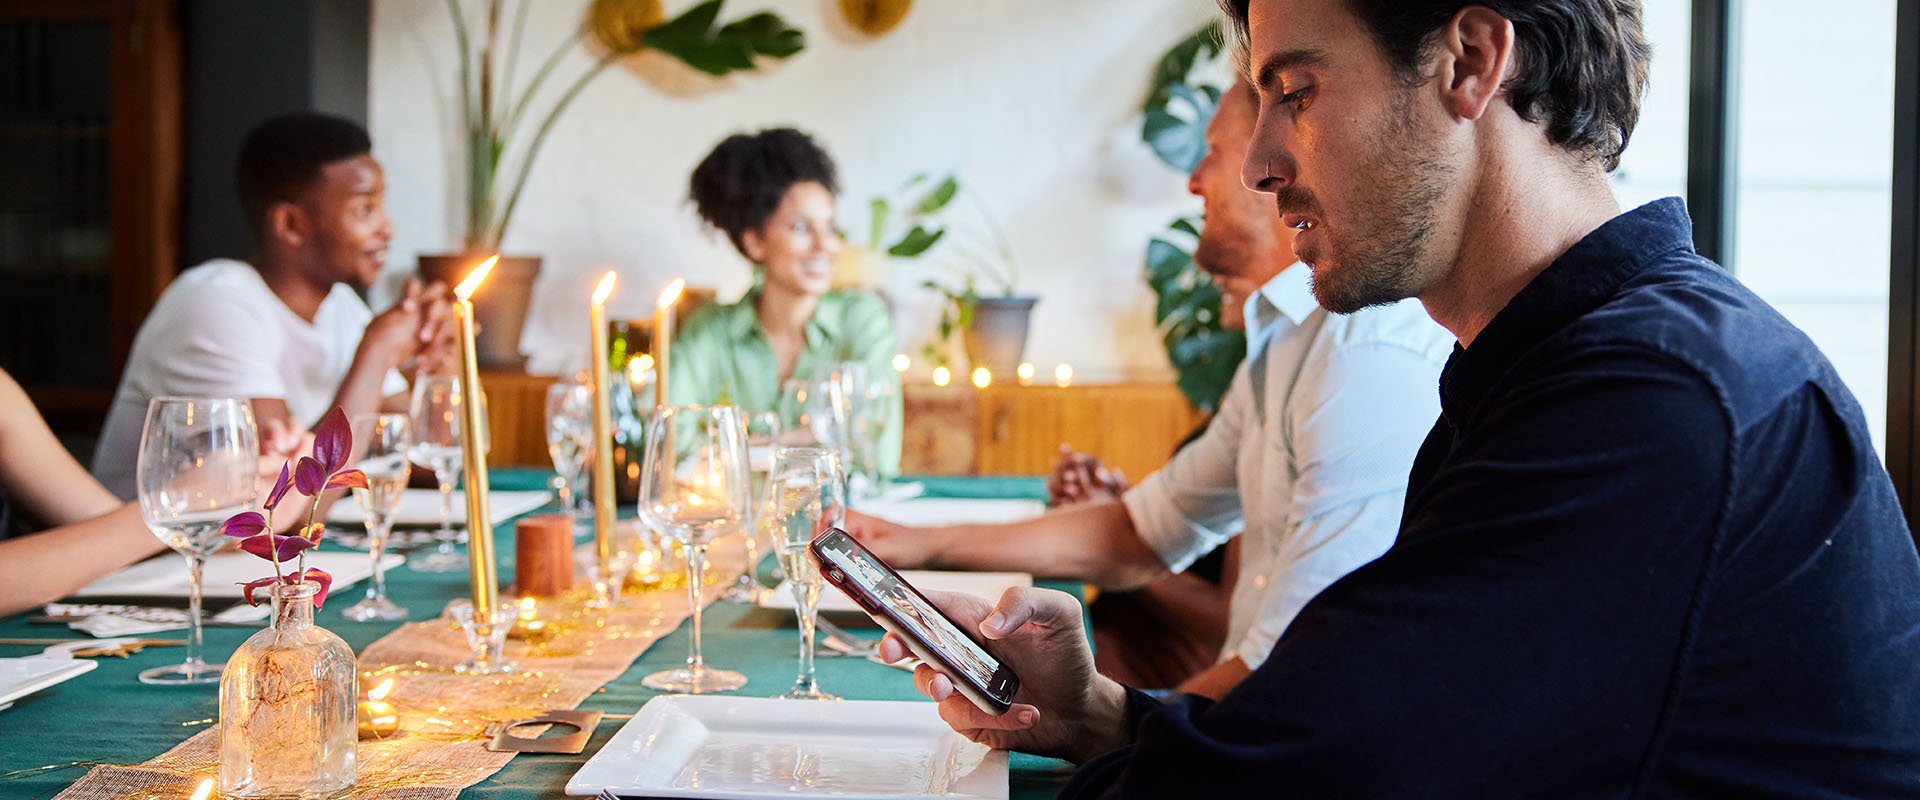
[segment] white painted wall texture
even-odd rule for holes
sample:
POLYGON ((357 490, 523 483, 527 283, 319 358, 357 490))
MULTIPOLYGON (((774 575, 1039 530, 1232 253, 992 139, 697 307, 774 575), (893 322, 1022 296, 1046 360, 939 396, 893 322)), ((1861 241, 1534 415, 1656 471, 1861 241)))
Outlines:
MULTIPOLYGON (((1138 106, 1158 55, 1217 12, 1204 0, 919 0, 900 27, 875 40, 846 31, 833 0, 732 1, 722 13, 726 19, 769 8, 807 32, 807 50, 760 73, 713 81, 654 54, 608 69, 559 121, 537 164, 503 249, 547 258, 523 342, 533 370, 548 371, 585 364, 584 303, 599 272, 614 267, 623 277, 612 313, 640 317, 662 285, 676 275, 736 297, 750 282, 749 268, 720 235, 703 231, 685 198, 688 173, 709 148, 728 133, 789 124, 815 134, 837 159, 842 178, 841 224, 854 242, 866 240, 866 198, 889 191, 917 172, 956 171, 1001 220, 1022 270, 1020 290, 1039 296, 1027 356, 1045 372, 1065 361, 1087 378, 1164 378, 1172 375, 1151 323, 1152 297, 1140 277, 1144 243, 1177 214, 1198 209, 1181 176, 1157 162, 1138 141, 1138 106)), ((409 266, 416 255, 455 249, 463 218, 453 35, 441 0, 375 0, 369 106, 375 151, 387 169, 389 207, 397 230, 391 263, 409 266)), ((930 333, 937 307, 929 294, 914 288, 933 266, 900 261, 888 277, 901 326, 902 348, 915 353, 930 333)), ((537 0, 529 17, 517 80, 525 81, 551 45, 575 29, 587 4, 579 0, 537 0)), ((587 67, 589 52, 577 47, 557 71, 564 79, 587 67)), ((667 0, 668 15, 685 10, 691 0, 667 0)))

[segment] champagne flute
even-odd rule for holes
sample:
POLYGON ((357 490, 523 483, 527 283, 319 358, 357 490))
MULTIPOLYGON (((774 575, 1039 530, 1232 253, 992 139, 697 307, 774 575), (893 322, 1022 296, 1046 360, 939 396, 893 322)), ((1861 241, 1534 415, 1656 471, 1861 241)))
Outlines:
POLYGON ((746 677, 737 672, 707 667, 701 654, 702 577, 707 548, 712 538, 740 526, 746 520, 749 493, 744 429, 737 409, 731 406, 673 406, 660 409, 649 423, 639 491, 638 511, 643 523, 665 531, 685 546, 691 622, 690 654, 684 666, 646 676, 642 685, 661 691, 699 694, 737 689, 746 683, 746 677))
POLYGON ((453 572, 467 570, 467 560, 453 550, 457 537, 452 528, 452 495, 457 477, 456 472, 462 465, 462 446, 460 428, 462 398, 459 379, 451 375, 421 375, 416 380, 410 408, 413 437, 408 453, 412 461, 427 467, 434 473, 440 496, 440 527, 435 533, 437 545, 433 552, 413 560, 409 565, 411 569, 424 572, 453 572))
POLYGON ((219 530, 226 519, 250 508, 258 488, 259 453, 256 424, 248 400, 233 398, 157 397, 150 400, 137 460, 137 492, 144 522, 152 533, 186 558, 190 576, 188 644, 184 663, 139 672, 139 681, 149 684, 209 684, 219 682, 223 664, 206 662, 202 657, 202 581, 204 560, 226 540, 219 530))
POLYGON ((593 440, 592 399, 590 388, 575 378, 559 381, 549 387, 546 400, 546 434, 549 454, 560 478, 559 504, 563 512, 572 517, 579 517, 578 502, 585 469, 592 455, 593 440))
POLYGON ((781 699, 834 700, 841 699, 818 689, 814 667, 814 637, 822 580, 817 566, 807 549, 813 538, 828 528, 843 526, 846 506, 845 481, 836 453, 825 449, 796 447, 779 450, 768 482, 767 499, 771 526, 776 533, 775 542, 793 594, 800 632, 799 671, 794 688, 776 697, 781 699))
POLYGON ((758 565, 763 555, 761 548, 761 535, 766 516, 766 489, 782 430, 778 414, 771 412, 755 412, 745 416, 747 456, 750 476, 748 518, 742 527, 746 564, 740 578, 726 593, 724 600, 755 605, 764 599, 769 591, 758 581, 758 565))
POLYGON ((412 443, 410 417, 395 413, 357 414, 352 422, 354 443, 365 448, 357 466, 366 474, 367 487, 353 489, 353 495, 366 517, 372 572, 365 598, 343 611, 343 616, 352 621, 401 620, 408 616, 408 610, 389 599, 386 592, 383 560, 395 513, 407 485, 410 473, 409 454, 412 443))

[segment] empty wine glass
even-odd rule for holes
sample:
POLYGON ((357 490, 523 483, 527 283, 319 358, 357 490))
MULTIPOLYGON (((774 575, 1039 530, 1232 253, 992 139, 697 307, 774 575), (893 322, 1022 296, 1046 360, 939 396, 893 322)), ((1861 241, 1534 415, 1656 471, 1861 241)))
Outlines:
POLYGON ((137 459, 137 493, 143 519, 150 531, 186 559, 190 575, 188 644, 184 663, 139 672, 139 681, 150 684, 203 684, 219 682, 223 665, 202 659, 202 580, 204 560, 226 540, 219 530, 226 519, 250 508, 257 491, 259 460, 257 430, 249 402, 240 398, 155 397, 150 401, 137 459))
POLYGON ((579 517, 578 504, 584 477, 592 455, 593 440, 592 395, 589 386, 580 382, 577 375, 574 379, 564 379, 549 387, 546 400, 546 438, 550 457, 560 478, 559 504, 563 512, 572 517, 579 517))
POLYGON ((372 572, 365 598, 342 612, 347 619, 357 621, 406 619, 409 610, 394 603, 386 594, 383 561, 395 513, 406 488, 411 469, 408 461, 412 442, 410 417, 395 413, 357 414, 353 420, 353 442, 364 449, 357 466, 366 476, 366 488, 353 488, 353 494, 366 519, 372 572))
POLYGON ((461 426, 462 403, 459 379, 452 375, 421 375, 416 379, 410 409, 413 437, 409 452, 412 461, 427 467, 434 473, 440 495, 440 527, 435 533, 437 545, 433 552, 413 559, 409 566, 413 570, 425 572, 453 572, 467 570, 467 560, 453 549, 458 537, 452 527, 452 497, 458 470, 462 465, 461 426))
POLYGON ((835 700, 840 698, 818 690, 814 667, 814 636, 822 578, 807 548, 815 536, 830 527, 843 526, 846 506, 845 481, 836 453, 822 448, 781 448, 777 455, 769 478, 766 498, 770 527, 794 597, 800 636, 798 677, 792 689, 776 697, 784 699, 835 700))
POLYGON ((690 655, 683 667, 647 675, 642 684, 656 690, 694 694, 733 690, 746 684, 746 677, 737 672, 707 667, 701 652, 702 579, 707 548, 712 538, 739 527, 747 517, 749 487, 744 429, 736 408, 729 406, 674 406, 660 409, 649 423, 639 491, 638 512, 643 523, 660 529, 685 545, 691 621, 690 655))
POLYGON ((770 591, 758 581, 758 565, 764 554, 761 548, 763 524, 767 518, 766 488, 782 429, 778 415, 773 412, 755 412, 745 416, 746 444, 750 477, 748 519, 742 526, 746 565, 739 579, 723 597, 728 601, 749 604, 760 603, 770 591))

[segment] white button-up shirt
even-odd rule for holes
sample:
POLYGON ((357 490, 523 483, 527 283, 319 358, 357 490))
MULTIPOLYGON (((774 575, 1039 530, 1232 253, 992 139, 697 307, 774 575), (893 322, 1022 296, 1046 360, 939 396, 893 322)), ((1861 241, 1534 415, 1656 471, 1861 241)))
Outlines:
POLYGON ((1171 570, 1179 571, 1241 530, 1246 533, 1222 658, 1238 655, 1250 668, 1259 666, 1300 608, 1331 583, 1386 551, 1397 535, 1407 478, 1415 453, 1438 414, 1437 379, 1455 341, 1414 299, 1335 316, 1319 307, 1309 290, 1310 268, 1295 263, 1248 300, 1249 353, 1206 433, 1123 496, 1134 527, 1171 570))

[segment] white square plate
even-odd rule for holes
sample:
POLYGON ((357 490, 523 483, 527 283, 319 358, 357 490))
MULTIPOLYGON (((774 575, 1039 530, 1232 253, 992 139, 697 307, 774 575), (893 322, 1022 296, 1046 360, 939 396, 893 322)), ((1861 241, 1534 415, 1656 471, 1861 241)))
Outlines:
POLYGON ((97 668, 97 662, 85 659, 62 659, 22 657, 18 658, 0 658, 0 709, 10 707, 14 700, 60 683, 97 668))
MULTIPOLYGON (((74 593, 73 598, 106 597, 186 599, 190 592, 190 576, 184 560, 172 553, 165 554, 125 567, 87 585, 74 593)), ((235 600, 243 597, 242 583, 274 574, 272 563, 241 551, 226 551, 206 558, 203 577, 203 589, 205 598, 235 600)), ((371 577, 372 566, 366 553, 308 551, 305 565, 327 571, 333 578, 329 598, 343 596, 346 587, 371 577)), ((405 555, 388 554, 382 559, 389 569, 405 562, 405 555)))
MULTIPOLYGON (((1010 572, 972 572, 916 570, 900 570, 901 576, 917 589, 971 594, 985 598, 991 602, 997 602, 1006 589, 1014 587, 1032 587, 1033 579, 1030 574, 1010 572)), ((861 612, 859 606, 843 592, 829 586, 822 589, 818 609, 825 612, 861 612)), ((760 603, 762 608, 793 610, 795 603, 790 582, 784 582, 763 597, 760 603)))
POLYGON ((593 795, 608 789, 617 795, 671 798, 787 798, 797 795, 834 798, 966 798, 1004 800, 1009 792, 1007 754, 963 739, 940 720, 931 702, 875 701, 798 701, 726 696, 660 696, 649 701, 566 785, 568 795, 593 795))
MULTIPOLYGON (((438 491, 433 489, 407 489, 403 494, 393 521, 396 526, 438 526, 440 521, 440 499, 438 491)), ((496 525, 521 514, 537 509, 548 501, 552 494, 543 490, 490 491, 488 497, 491 522, 496 525)), ((337 502, 332 505, 327 516, 327 523, 364 525, 366 517, 356 502, 337 502)), ((454 491, 451 500, 451 520, 455 527, 464 528, 466 523, 464 491, 454 491)))
POLYGON ((1023 520, 1045 513, 1045 504, 1037 500, 1013 499, 922 498, 897 501, 879 501, 854 504, 856 509, 866 514, 911 527, 925 527, 967 524, 992 524, 1023 520))

